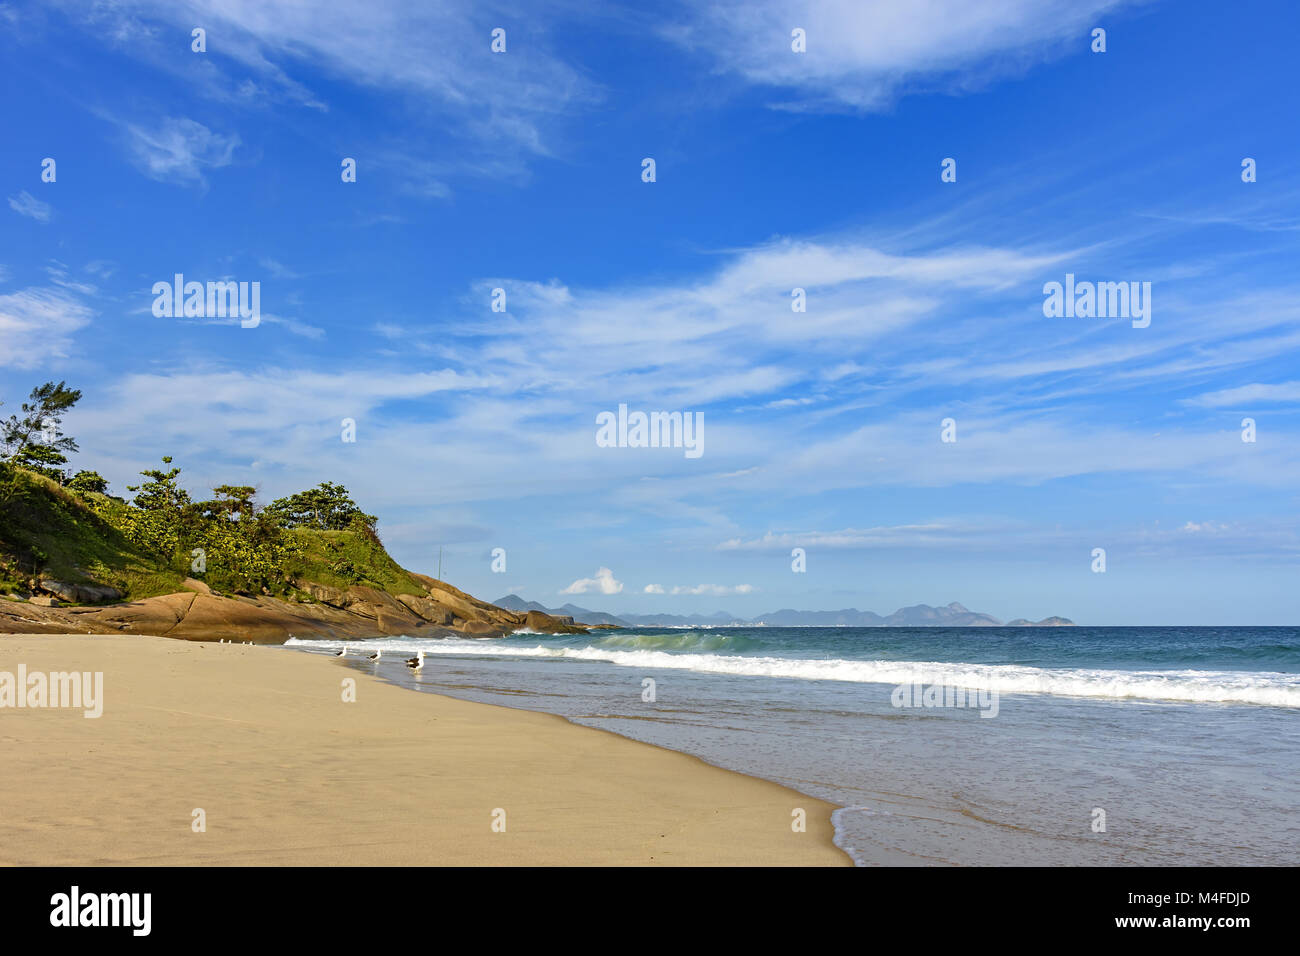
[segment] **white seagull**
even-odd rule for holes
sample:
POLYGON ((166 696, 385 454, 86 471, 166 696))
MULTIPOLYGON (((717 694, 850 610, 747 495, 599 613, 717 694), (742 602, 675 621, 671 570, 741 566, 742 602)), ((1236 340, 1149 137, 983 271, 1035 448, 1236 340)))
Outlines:
POLYGON ((381 650, 377 650, 371 655, 367 658, 372 661, 378 661, 381 656, 381 650))
POLYGON ((422 670, 424 663, 424 651, 421 649, 417 649, 417 656, 409 659, 405 662, 406 666, 414 671, 422 670))
POLYGON ((346 645, 338 650, 334 656, 337 657, 341 657, 345 656, 346 652, 346 645))

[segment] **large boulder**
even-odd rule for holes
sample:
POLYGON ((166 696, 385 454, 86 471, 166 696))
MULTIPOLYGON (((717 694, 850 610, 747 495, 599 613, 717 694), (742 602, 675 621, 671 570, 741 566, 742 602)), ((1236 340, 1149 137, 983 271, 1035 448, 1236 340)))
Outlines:
POLYGON ((524 625, 529 629, 543 633, 586 633, 586 627, 573 625, 573 617, 556 617, 540 611, 533 610, 526 613, 524 625))
POLYGON ((427 597, 412 595, 397 595, 396 600, 401 603, 419 617, 434 624, 447 626, 452 624, 454 614, 450 609, 427 597))
POLYGON ((316 601, 334 607, 342 609, 348 609, 354 601, 349 591, 334 588, 310 582, 295 582, 295 586, 309 594, 316 601))

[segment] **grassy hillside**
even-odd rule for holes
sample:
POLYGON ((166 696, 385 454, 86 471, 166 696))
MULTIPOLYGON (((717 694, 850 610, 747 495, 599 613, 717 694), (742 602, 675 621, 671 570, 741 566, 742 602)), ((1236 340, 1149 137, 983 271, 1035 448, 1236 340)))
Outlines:
POLYGON ((337 588, 361 585, 394 594, 423 594, 423 588, 389 556, 375 535, 353 530, 326 531, 216 518, 186 523, 95 492, 72 492, 38 473, 17 468, 5 468, 0 476, 0 593, 29 592, 32 579, 49 578, 73 584, 96 584, 114 588, 132 600, 178 591, 187 576, 202 580, 217 593, 269 594, 288 599, 309 599, 294 582, 311 582, 337 588), (195 547, 204 550, 204 570, 193 571, 195 547))
POLYGON ((307 529, 294 529, 290 533, 300 550, 288 563, 286 569, 292 578, 342 589, 355 585, 370 587, 392 594, 423 594, 423 587, 389 556, 383 546, 361 534, 350 531, 322 531, 307 529))
POLYGON ((47 477, 20 469, 10 469, 7 481, 0 481, 0 593, 26 592, 33 577, 44 576, 75 584, 97 584, 112 587, 135 598, 177 591, 185 575, 168 567, 168 562, 131 543, 122 532, 92 510, 83 498, 68 492, 47 477))

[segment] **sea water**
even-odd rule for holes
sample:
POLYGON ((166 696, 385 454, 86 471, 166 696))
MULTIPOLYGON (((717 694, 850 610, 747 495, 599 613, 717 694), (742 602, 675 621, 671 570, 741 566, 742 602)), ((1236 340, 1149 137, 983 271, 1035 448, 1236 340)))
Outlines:
POLYGON ((519 634, 496 640, 394 638, 365 641, 289 641, 296 649, 326 654, 348 645, 350 665, 420 690, 550 713, 698 756, 713 764, 768 779, 835 804, 836 842, 860 864, 1194 865, 1295 864, 1300 861, 1300 628, 1206 627, 732 628, 633 628, 579 635, 519 634), (921 687, 950 690, 929 698, 947 704, 953 687, 975 690, 963 706, 923 706, 921 687), (427 666, 414 675, 401 662, 421 647, 427 666), (377 666, 362 657, 376 648, 385 652, 377 666))

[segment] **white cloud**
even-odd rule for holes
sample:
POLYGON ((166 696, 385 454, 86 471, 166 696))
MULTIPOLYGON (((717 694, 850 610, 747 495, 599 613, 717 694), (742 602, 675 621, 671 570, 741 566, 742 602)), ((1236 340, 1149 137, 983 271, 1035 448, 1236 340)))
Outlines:
POLYGON ((698 7, 697 20, 685 27, 670 25, 661 32, 700 53, 716 53, 718 69, 737 73, 749 83, 787 90, 791 96, 771 105, 788 109, 883 110, 912 88, 961 93, 978 87, 995 77, 1021 71, 1043 59, 1071 49, 1085 53, 1099 15, 1123 5, 1123 0, 913 0, 899 3, 879 3, 860 0, 725 0, 698 7), (797 54, 791 51, 791 31, 797 27, 806 30, 808 52, 797 54))
POLYGON ((741 595, 752 593, 755 589, 751 584, 743 584, 732 586, 727 586, 711 584, 700 584, 692 586, 674 586, 671 590, 671 594, 675 595, 716 596, 741 595))
MULTIPOLYGON (((777 533, 769 532, 758 538, 748 539, 736 538, 728 539, 717 546, 719 550, 727 551, 744 550, 784 550, 796 547, 842 548, 847 549, 888 546, 914 546, 920 544, 947 546, 972 533, 986 532, 990 529, 964 524, 937 522, 933 523, 875 527, 862 529, 850 528, 833 531, 816 531, 777 533)), ((1006 533, 1007 528, 998 528, 996 533, 1006 533)))
MULTIPOLYGON (((1059 253, 959 246, 907 252, 878 243, 841 239, 780 241, 730 254, 712 276, 656 285, 583 288, 494 277, 465 295, 466 315, 480 316, 486 288, 508 288, 509 314, 422 328, 380 318, 371 363, 359 354, 356 367, 311 372, 289 368, 179 369, 126 377, 101 428, 106 446, 208 458, 191 424, 202 419, 232 460, 260 460, 269 481, 313 483, 342 416, 358 418, 368 456, 330 459, 329 472, 397 507, 427 499, 431 474, 440 495, 464 502, 518 499, 522 494, 603 501, 611 525, 654 514, 664 529, 698 528, 708 548, 743 531, 728 518, 730 493, 780 495, 881 486, 944 487, 1001 482, 1039 483, 1073 475, 1186 472, 1273 485, 1300 464, 1300 445, 1280 441, 1245 447, 1223 422, 1173 422, 1163 431, 1132 420, 1093 417, 1096 395, 1113 400, 1120 384, 1185 389, 1187 370, 1173 355, 1200 362, 1243 363, 1287 353, 1277 341, 1238 350, 1246 332, 1288 327, 1294 298, 1279 293, 1228 305, 1210 294, 1192 308, 1169 304, 1158 316, 1160 335, 1045 321, 1037 311, 1043 271, 1059 269, 1059 253), (710 434, 706 459, 602 450, 594 446, 594 414, 625 401, 632 407, 705 411, 710 434), (747 405, 823 393, 826 400, 773 413, 738 411, 747 405), (809 313, 790 320, 789 289, 797 284, 812 290, 809 313), (939 421, 951 413, 959 419, 959 444, 939 443, 939 421), (398 478, 367 474, 364 464, 388 460, 398 478), (1006 383, 995 390, 963 385, 979 375, 1006 383), (1083 405, 1052 400, 1066 390, 1089 397, 1083 405), (821 373, 828 368, 846 372, 831 385, 821 373), (909 303, 882 315, 878 303, 909 303), (440 370, 412 373, 413 360, 440 370), (371 414, 390 401, 401 411, 371 414)), ((899 536, 859 526, 840 541, 866 535, 898 542, 899 536)))
MULTIPOLYGON (((776 551, 788 554, 792 545, 826 551, 864 549, 872 553, 927 552, 949 557, 959 552, 968 555, 1010 552, 1025 555, 1067 554, 1088 555, 1100 530, 1096 522, 1047 525, 1007 516, 975 519, 944 519, 926 523, 823 531, 769 533, 750 539, 732 538, 716 546, 721 551, 776 551)), ((1106 526, 1105 535, 1108 551, 1119 553, 1188 557, 1228 553, 1267 553, 1292 558, 1300 556, 1300 536, 1294 518, 1279 519, 1245 525, 1211 521, 1178 524, 1144 523, 1133 520, 1114 521, 1106 526)))
POLYGON ((1205 393, 1194 398, 1186 400, 1186 404, 1209 408, 1228 407, 1239 408, 1256 404, 1288 404, 1300 402, 1300 380, 1276 384, 1267 384, 1257 383, 1205 393))
POLYGON ((37 199, 24 189, 16 196, 8 197, 9 206, 15 211, 22 215, 42 223, 49 223, 52 213, 52 207, 48 204, 37 199))
POLYGON ((327 112, 332 108, 327 98, 340 83, 392 102, 400 109, 402 140, 373 144, 367 153, 384 165, 406 166, 408 192, 435 197, 448 194, 443 177, 453 172, 510 177, 523 176, 526 157, 551 155, 553 132, 575 108, 595 103, 601 96, 597 85, 561 58, 559 51, 570 43, 567 33, 554 44, 548 40, 548 26, 567 11, 563 3, 543 3, 493 12, 477 0, 370 0, 361 16, 354 7, 329 0, 299 0, 293 3, 253 3, 236 0, 121 0, 98 6, 86 20, 88 29, 122 33, 122 48, 191 85, 209 98, 252 108, 279 101, 327 112), (170 50, 178 30, 187 34, 196 23, 207 27, 209 49, 204 57, 186 57, 187 69, 178 70, 170 50), (490 29, 499 24, 507 29, 507 53, 490 53, 490 29), (320 89, 311 89, 294 75, 326 75, 320 89), (449 136, 457 143, 454 150, 432 147, 449 136), (434 152, 449 157, 435 164, 422 158, 434 152))
POLYGON ((187 118, 165 117, 155 126, 119 121, 129 135, 128 147, 133 160, 146 175, 159 181, 183 184, 205 184, 204 170, 229 166, 241 141, 237 133, 229 136, 214 132, 202 124, 187 118))
POLYGON ((53 358, 67 357, 74 333, 90 323, 96 312, 65 291, 54 288, 27 288, 14 293, 0 296, 0 366, 31 368, 41 366, 53 358))
MULTIPOLYGON (((86 451, 119 481, 163 453, 221 481, 264 480, 275 495, 330 478, 389 511, 427 506, 430 495, 464 504, 538 498, 561 523, 583 508, 586 527, 621 530, 653 517, 649 534, 689 547, 746 550, 760 546, 931 547, 1000 539, 975 528, 905 525, 881 530, 855 513, 823 532, 802 506, 815 495, 840 490, 1043 483, 1075 475, 1151 474, 1280 486, 1300 465, 1300 443, 1280 439, 1243 446, 1230 415, 1197 420, 1177 400, 1208 371, 1286 355, 1300 346, 1294 295, 1266 290, 1240 302, 1193 290, 1186 305, 1166 293, 1149 334, 1115 326, 1045 321, 1039 308, 1042 277, 1063 272, 1061 254, 1039 249, 981 248, 934 238, 921 223, 910 247, 884 239, 782 240, 724 255, 712 274, 669 282, 578 287, 495 276, 466 291, 463 315, 421 327, 381 313, 351 362, 315 371, 241 363, 228 368, 161 364, 121 379, 77 412, 95 418, 86 451), (633 408, 703 410, 709 422, 708 452, 703 460, 596 448, 594 415, 625 401, 633 408), (754 496, 778 502, 795 533, 762 543, 766 524, 736 524, 754 496), (484 288, 507 287, 511 312, 483 317, 484 288), (357 418, 361 441, 343 446, 337 431, 341 417, 357 418), (789 289, 808 287, 810 310, 791 319, 789 289), (958 419, 960 442, 941 444, 938 423, 950 413, 958 419), (810 395, 820 401, 771 411, 740 409, 810 395), (998 387, 969 387, 982 378, 998 387)), ((1281 422, 1269 426, 1271 436, 1295 435, 1281 422)))
POLYGON ((56 260, 52 260, 50 265, 46 266, 44 270, 54 284, 67 291, 85 296, 95 295, 97 288, 94 284, 79 281, 71 277, 67 267, 62 263, 56 260))
POLYGON ((597 570, 595 577, 579 579, 560 591, 561 594, 572 594, 599 593, 607 595, 619 594, 625 585, 615 579, 613 573, 609 568, 602 567, 597 570))
POLYGON ((651 594, 657 594, 661 595, 665 593, 665 588, 661 585, 652 583, 645 586, 642 593, 651 594))

